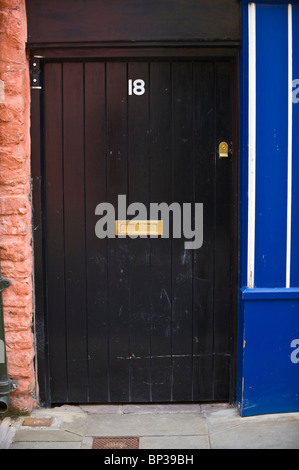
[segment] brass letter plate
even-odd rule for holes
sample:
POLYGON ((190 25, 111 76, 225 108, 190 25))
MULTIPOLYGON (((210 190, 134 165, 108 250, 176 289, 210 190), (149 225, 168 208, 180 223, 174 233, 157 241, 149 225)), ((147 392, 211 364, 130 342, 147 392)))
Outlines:
POLYGON ((224 158, 228 157, 228 144, 225 142, 221 142, 219 145, 219 156, 220 158, 224 158))
POLYGON ((115 232, 116 236, 146 236, 163 235, 163 221, 157 220, 119 220, 115 222, 115 232))

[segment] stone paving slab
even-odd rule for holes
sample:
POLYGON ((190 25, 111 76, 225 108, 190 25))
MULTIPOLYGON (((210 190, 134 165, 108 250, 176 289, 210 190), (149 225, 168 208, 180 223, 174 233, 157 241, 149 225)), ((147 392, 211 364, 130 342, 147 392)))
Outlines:
POLYGON ((91 414, 87 416, 87 421, 85 435, 97 437, 102 436, 108 437, 113 436, 129 436, 133 437, 167 435, 165 436, 178 435, 178 431, 181 436, 186 435, 207 435, 208 431, 204 417, 200 414, 188 413, 184 414, 179 413, 175 414, 134 414, 112 415, 97 415, 91 414))
POLYGON ((164 413, 201 413, 201 405, 197 404, 155 404, 151 404, 149 405, 146 404, 142 405, 122 405, 122 412, 125 413, 144 414, 153 413, 157 414, 164 413))
POLYGON ((94 437, 140 437, 140 449, 253 449, 257 448, 268 449, 299 449, 299 413, 276 414, 241 418, 236 408, 225 404, 208 404, 192 406, 186 405, 137 405, 110 406, 112 405, 61 406, 49 409, 35 409, 30 416, 36 418, 49 417, 53 418, 51 426, 34 428, 27 426, 22 426, 25 418, 21 417, 12 420, 8 419, 1 421, 0 430, 0 448, 19 449, 91 449, 94 437), (6 438, 9 430, 9 439, 6 438))
POLYGON ((123 409, 122 405, 80 405, 80 407, 83 411, 88 413, 103 414, 121 414, 123 413, 123 409))
POLYGON ((227 408, 215 410, 203 408, 207 423, 211 444, 211 448, 216 449, 299 449, 299 413, 295 413, 264 415, 240 418, 238 411, 234 408, 227 408))
POLYGON ((140 438, 140 449, 174 449, 178 450, 189 449, 210 449, 209 439, 207 435, 197 435, 195 436, 164 436, 144 437, 140 438))
POLYGON ((47 418, 52 417, 53 419, 51 426, 47 427, 43 426, 37 427, 23 426, 25 418, 20 418, 14 423, 15 433, 13 442, 73 442, 81 442, 84 435, 87 416, 87 414, 78 407, 60 407, 56 409, 39 409, 35 410, 31 413, 31 417, 36 418, 47 418))
POLYGON ((67 431, 59 430, 41 430, 35 429, 33 430, 20 430, 16 431, 13 439, 13 443, 20 442, 81 442, 82 438, 82 435, 71 433, 67 431))
POLYGON ((13 438, 14 434, 14 430, 11 424, 12 424, 10 418, 3 418, 5 419, 0 421, 0 449, 7 449, 9 448, 13 438))
POLYGON ((26 442, 22 441, 24 442, 13 442, 9 448, 10 449, 63 449, 81 449, 81 442, 47 442, 26 442))

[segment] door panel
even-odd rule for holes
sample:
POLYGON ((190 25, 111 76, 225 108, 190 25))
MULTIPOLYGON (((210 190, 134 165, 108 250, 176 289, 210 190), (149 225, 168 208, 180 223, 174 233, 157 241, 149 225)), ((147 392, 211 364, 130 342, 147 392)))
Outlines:
POLYGON ((84 89, 85 111, 85 185, 86 249, 85 261, 86 265, 86 317, 88 349, 86 349, 88 369, 88 375, 86 375, 86 400, 92 402, 107 400, 108 380, 107 369, 108 347, 107 349, 108 327, 107 271, 106 240, 97 239, 94 232, 95 208, 98 203, 107 199, 105 143, 106 132, 105 121, 106 117, 105 108, 105 77, 106 71, 104 63, 93 62, 85 64, 85 85, 84 89), (96 358, 100 356, 101 360, 91 360, 89 358, 96 358))
POLYGON ((100 403, 228 400, 230 374, 232 313, 231 274, 231 239, 232 157, 219 159, 216 149, 221 140, 232 142, 232 126, 231 61, 169 60, 154 61, 122 61, 46 63, 44 69, 44 174, 45 266, 47 289, 47 314, 51 403, 88 402, 100 403), (102 202, 110 202, 117 209, 118 195, 126 195, 127 203, 142 202, 148 210, 150 203, 203 203, 203 246, 195 250, 185 249, 184 238, 140 238, 97 238, 95 234, 95 207, 102 202), (144 94, 128 94, 128 80, 144 80, 144 94))

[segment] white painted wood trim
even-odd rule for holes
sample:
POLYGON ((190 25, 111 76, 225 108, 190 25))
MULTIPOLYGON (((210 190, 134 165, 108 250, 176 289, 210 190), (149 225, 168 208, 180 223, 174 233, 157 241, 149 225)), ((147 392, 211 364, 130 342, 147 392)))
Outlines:
POLYGON ((256 7, 255 3, 250 3, 248 6, 248 80, 249 84, 248 111, 248 236, 247 269, 247 284, 248 288, 254 288, 255 253, 255 223, 256 189, 256 7))
POLYGON ((293 54, 292 31, 292 6, 290 3, 288 6, 288 169, 287 192, 287 238, 286 261, 286 288, 290 287, 291 259, 291 229, 292 207, 292 125, 293 127, 292 118, 293 105, 292 100, 292 91, 293 69, 293 54))

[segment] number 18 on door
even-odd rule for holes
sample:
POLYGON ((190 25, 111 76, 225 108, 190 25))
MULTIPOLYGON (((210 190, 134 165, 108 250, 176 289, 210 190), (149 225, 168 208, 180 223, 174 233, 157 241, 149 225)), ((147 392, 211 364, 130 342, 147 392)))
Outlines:
POLYGON ((137 95, 139 96, 144 94, 145 92, 145 81, 141 79, 135 79, 134 81, 131 79, 129 79, 128 82, 128 95, 137 95))

